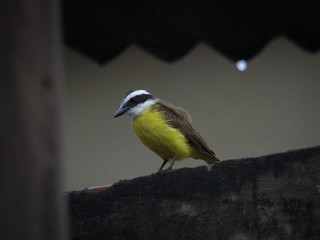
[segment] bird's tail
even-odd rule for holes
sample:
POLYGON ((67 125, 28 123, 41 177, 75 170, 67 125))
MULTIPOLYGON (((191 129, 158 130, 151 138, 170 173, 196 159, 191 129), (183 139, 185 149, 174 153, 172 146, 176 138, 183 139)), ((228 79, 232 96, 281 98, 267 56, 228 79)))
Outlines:
POLYGON ((210 151, 198 153, 197 155, 193 156, 193 158, 197 159, 201 159, 205 161, 209 164, 212 164, 218 161, 221 161, 215 154, 212 150, 209 149, 210 151))
POLYGON ((215 155, 210 155, 210 158, 209 156, 204 159, 202 159, 208 163, 208 164, 212 164, 216 162, 217 161, 222 161, 215 155))

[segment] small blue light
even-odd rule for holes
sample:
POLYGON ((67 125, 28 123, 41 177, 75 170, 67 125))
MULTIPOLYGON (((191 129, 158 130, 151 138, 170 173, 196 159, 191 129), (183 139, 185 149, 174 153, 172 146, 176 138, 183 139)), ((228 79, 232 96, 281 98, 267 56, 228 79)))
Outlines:
POLYGON ((236 62, 236 66, 239 71, 245 71, 247 68, 247 61, 245 60, 240 60, 236 62))

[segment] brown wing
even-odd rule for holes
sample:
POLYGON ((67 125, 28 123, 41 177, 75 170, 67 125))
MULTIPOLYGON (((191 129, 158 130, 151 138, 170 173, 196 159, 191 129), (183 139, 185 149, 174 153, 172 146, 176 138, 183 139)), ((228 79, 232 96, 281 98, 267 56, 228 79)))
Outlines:
POLYGON ((171 125, 175 128, 179 129, 181 132, 187 139, 190 145, 194 147, 198 150, 193 158, 197 159, 199 158, 204 160, 208 163, 212 163, 219 160, 215 155, 215 154, 209 147, 205 141, 200 135, 193 127, 191 123, 191 117, 187 112, 182 109, 160 99, 157 103, 157 108, 164 113, 166 118, 171 125))

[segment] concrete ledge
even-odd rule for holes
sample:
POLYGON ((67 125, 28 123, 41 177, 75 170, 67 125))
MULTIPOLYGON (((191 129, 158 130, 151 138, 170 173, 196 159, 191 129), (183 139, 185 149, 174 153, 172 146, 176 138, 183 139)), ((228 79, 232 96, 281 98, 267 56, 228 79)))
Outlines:
POLYGON ((161 239, 218 239, 243 240, 272 239, 319 240, 320 234, 320 146, 314 147, 254 158, 224 161, 208 166, 180 169, 169 172, 161 176, 155 174, 126 181, 120 181, 109 188, 99 191, 87 190, 75 191, 67 193, 71 212, 71 227, 72 239, 150 239, 154 240, 161 239))

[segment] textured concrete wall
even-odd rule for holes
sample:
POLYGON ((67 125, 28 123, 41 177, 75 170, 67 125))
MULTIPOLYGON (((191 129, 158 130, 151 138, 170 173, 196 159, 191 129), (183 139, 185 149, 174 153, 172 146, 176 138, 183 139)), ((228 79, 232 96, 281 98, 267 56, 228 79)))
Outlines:
POLYGON ((111 187, 100 191, 87 190, 68 192, 68 196, 71 210, 72 239, 212 239, 249 240, 266 239, 286 239, 305 240, 320 239, 320 146, 311 148, 292 151, 255 158, 223 161, 210 166, 175 170, 162 175, 152 175, 131 180, 118 182, 111 187))

